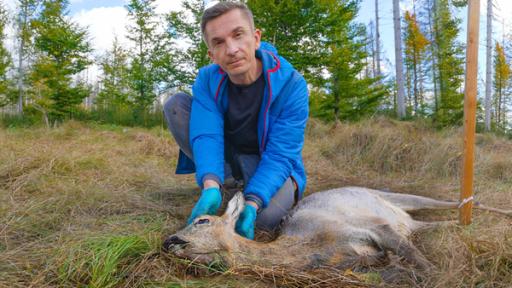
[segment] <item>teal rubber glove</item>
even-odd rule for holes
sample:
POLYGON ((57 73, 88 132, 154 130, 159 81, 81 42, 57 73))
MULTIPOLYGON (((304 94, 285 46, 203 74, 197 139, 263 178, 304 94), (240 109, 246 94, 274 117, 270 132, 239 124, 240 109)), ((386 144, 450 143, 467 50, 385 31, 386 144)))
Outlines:
POLYGON ((254 238, 254 227, 257 215, 257 210, 254 206, 250 205, 245 205, 245 207, 243 211, 240 215, 235 227, 236 232, 242 236, 249 239, 253 240, 254 238))
POLYGON ((190 216, 187 221, 187 225, 189 225, 193 222, 196 217, 207 214, 212 215, 216 214, 221 205, 222 199, 221 193, 219 188, 213 187, 211 188, 203 189, 200 197, 198 201, 195 205, 192 211, 190 216))

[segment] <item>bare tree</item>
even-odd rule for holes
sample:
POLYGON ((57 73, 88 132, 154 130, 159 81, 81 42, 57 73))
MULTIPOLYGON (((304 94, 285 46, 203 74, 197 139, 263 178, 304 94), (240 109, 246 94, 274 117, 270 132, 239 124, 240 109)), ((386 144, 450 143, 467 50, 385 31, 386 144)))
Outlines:
POLYGON ((399 0, 393 0, 394 31, 395 47, 395 57, 396 77, 398 93, 397 102, 397 113, 400 120, 406 116, 405 101, 405 93, 403 71, 402 47, 401 44, 401 30, 399 0))
POLYGON ((17 77, 18 99, 17 109, 19 114, 23 114, 24 93, 25 75, 25 71, 24 67, 28 52, 28 50, 32 44, 32 33, 31 22, 33 18, 40 1, 41 0, 18 0, 18 12, 16 20, 16 24, 18 31, 18 58, 17 77))
POLYGON ((375 0, 375 12, 376 22, 375 26, 376 36, 376 45, 375 43, 376 49, 376 62, 377 68, 376 73, 377 71, 377 77, 381 76, 380 53, 380 38, 379 19, 379 11, 378 0, 375 0))
MULTIPOLYGON (((371 67, 372 69, 372 77, 376 77, 377 76, 376 67, 376 54, 374 46, 375 46, 374 24, 371 20, 368 26, 369 28, 368 38, 370 39, 368 42, 368 52, 372 59, 371 67)), ((369 72, 368 74, 369 66, 370 65, 367 65, 366 70, 367 71, 365 76, 369 78, 369 72)))
POLYGON ((486 48, 486 77, 485 100, 485 130, 490 132, 491 126, 491 105, 492 83, 492 52, 493 48, 492 41, 492 26, 493 8, 493 4, 492 0, 487 0, 487 15, 486 48))
POLYGON ((436 1, 438 0, 430 0, 427 2, 428 8, 428 18, 430 38, 431 44, 429 45, 430 49, 430 55, 432 63, 431 66, 434 100, 434 112, 437 113, 438 109, 439 90, 438 89, 437 56, 436 58, 437 52, 437 45, 434 39, 436 39, 434 26, 434 22, 436 17, 436 8, 437 10, 436 1))

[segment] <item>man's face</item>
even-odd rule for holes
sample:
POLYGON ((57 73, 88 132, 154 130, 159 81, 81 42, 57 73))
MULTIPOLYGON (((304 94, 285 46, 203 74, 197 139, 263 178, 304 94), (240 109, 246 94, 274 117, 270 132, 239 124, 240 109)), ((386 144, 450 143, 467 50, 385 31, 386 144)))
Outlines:
POLYGON ((255 52, 260 47, 261 32, 252 28, 250 22, 242 11, 235 9, 208 22, 205 28, 205 33, 208 46, 208 54, 212 61, 220 66, 229 75, 230 79, 241 82, 249 75, 257 70, 255 52))

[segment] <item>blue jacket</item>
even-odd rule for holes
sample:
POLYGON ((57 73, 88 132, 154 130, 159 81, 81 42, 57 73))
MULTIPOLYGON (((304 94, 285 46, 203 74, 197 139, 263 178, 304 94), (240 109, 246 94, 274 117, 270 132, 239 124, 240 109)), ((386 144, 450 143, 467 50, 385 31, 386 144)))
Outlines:
MULTIPOLYGON (((243 192, 247 195, 252 194, 262 200, 263 208, 267 206, 271 199, 284 183, 288 177, 292 177, 298 186, 300 197, 304 191, 306 184, 306 176, 301 154, 304 141, 304 134, 309 111, 308 106, 308 94, 307 85, 304 79, 292 66, 288 61, 277 55, 276 49, 268 43, 262 42, 260 48, 256 52, 256 57, 262 61, 266 85, 260 112, 258 118, 258 135, 261 160, 253 176, 243 192)), ((210 174, 217 176, 222 183, 224 179, 224 114, 228 106, 227 87, 226 82, 228 75, 216 64, 212 64, 200 69, 193 87, 193 98, 190 125, 190 141, 195 161, 196 180, 201 187, 204 176, 210 174)), ((178 164, 177 173, 194 173, 194 163, 181 152, 178 164)))

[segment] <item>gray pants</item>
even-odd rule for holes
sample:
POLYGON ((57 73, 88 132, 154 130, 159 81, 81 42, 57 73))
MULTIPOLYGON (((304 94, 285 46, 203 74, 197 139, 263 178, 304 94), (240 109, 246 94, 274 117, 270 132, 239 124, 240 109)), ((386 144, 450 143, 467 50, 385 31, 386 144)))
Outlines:
MULTIPOLYGON (((189 139, 189 126, 192 97, 184 93, 178 93, 168 99, 164 105, 164 113, 169 130, 174 137, 181 150, 191 159, 193 159, 192 151, 189 139)), ((269 205, 258 214, 256 222, 256 227, 263 230, 272 231, 277 228, 282 218, 287 215, 289 210, 293 207, 296 201, 296 195, 295 186, 291 178, 288 178, 280 189, 273 197, 269 205)), ((241 154, 233 157, 237 164, 242 176, 244 183, 248 183, 255 171, 259 163, 260 159, 259 155, 247 155, 241 154)), ((226 163, 225 175, 225 179, 232 178, 232 170, 229 164, 226 163)), ((232 193, 229 197, 233 197, 232 193)))

